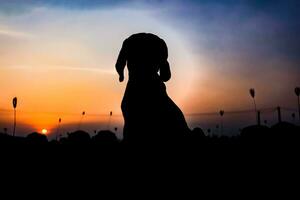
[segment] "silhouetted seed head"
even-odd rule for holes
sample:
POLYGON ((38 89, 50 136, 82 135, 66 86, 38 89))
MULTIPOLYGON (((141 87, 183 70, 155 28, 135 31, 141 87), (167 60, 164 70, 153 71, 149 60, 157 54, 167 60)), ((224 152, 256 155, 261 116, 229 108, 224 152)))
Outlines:
POLYGON ((13 100, 12 104, 13 102, 14 114, 14 123, 13 136, 15 136, 16 124, 16 113, 17 101, 17 97, 14 97, 13 100))
POLYGON ((112 116, 112 110, 110 113, 110 116, 112 116))
POLYGON ((61 118, 59 118, 59 123, 61 123, 61 118))
POLYGON ((253 88, 252 87, 249 91, 252 98, 256 97, 255 96, 255 89, 253 88))
POLYGON ((17 106, 17 97, 14 97, 13 100, 13 104, 14 110, 17 106))
POLYGON ((224 110, 220 110, 219 114, 220 112, 220 116, 223 116, 224 114, 224 110))
POLYGON ((299 98, 300 92, 300 87, 296 87, 295 89, 295 93, 299 98))
POLYGON ((85 115, 85 111, 84 112, 83 110, 82 115, 85 115))

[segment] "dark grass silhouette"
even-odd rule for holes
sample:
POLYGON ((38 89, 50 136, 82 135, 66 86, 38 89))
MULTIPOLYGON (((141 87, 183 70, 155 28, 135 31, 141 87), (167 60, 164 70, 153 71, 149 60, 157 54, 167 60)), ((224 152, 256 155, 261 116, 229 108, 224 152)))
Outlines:
MULTIPOLYGON (((180 148, 193 147, 204 147, 217 145, 230 144, 246 146, 253 145, 266 147, 275 145, 277 146, 300 145, 300 127, 287 122, 280 122, 270 127, 263 125, 254 125, 248 126, 242 129, 239 135, 229 137, 225 135, 221 136, 211 135, 205 135, 201 128, 195 128, 188 133, 182 136, 178 147, 180 148)), ((65 134, 67 136, 57 140, 48 140, 46 135, 36 132, 28 134, 26 137, 16 136, 9 135, 5 133, 0 133, 0 146, 14 145, 26 145, 53 146, 83 146, 106 147, 127 147, 132 145, 125 140, 119 140, 113 132, 106 130, 99 131, 95 136, 91 137, 89 133, 81 130, 79 130, 74 132, 65 134)), ((171 138, 165 138, 162 144, 168 147, 171 141, 175 141, 171 138)), ((140 134, 143 134, 142 130, 140 134)))
POLYGON ((129 79, 121 106, 125 123, 124 128, 124 141, 131 143, 155 143, 175 141, 179 140, 190 131, 188 127, 183 114, 173 101, 168 97, 164 82, 170 80, 171 76, 170 66, 167 60, 168 56, 168 51, 167 46, 163 40, 157 36, 149 33, 138 33, 131 36, 124 41, 116 63, 116 69, 119 75, 119 80, 121 83, 124 79, 124 69, 126 64, 129 72, 129 79))

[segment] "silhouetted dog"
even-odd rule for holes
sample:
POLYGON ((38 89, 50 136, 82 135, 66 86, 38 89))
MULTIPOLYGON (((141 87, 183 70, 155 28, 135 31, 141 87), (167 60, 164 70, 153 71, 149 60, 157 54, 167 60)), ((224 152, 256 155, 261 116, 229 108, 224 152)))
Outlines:
POLYGON ((156 143, 161 141, 164 142, 180 139, 186 133, 190 131, 185 120, 184 116, 181 111, 176 105, 168 96, 164 82, 168 81, 171 77, 170 67, 167 60, 168 56, 168 50, 164 41, 155 35, 147 33, 139 33, 131 36, 124 41, 116 63, 116 69, 119 75, 120 82, 124 81, 124 70, 126 63, 129 73, 129 79, 121 106, 125 122, 124 129, 124 140, 130 142, 152 142, 156 143))

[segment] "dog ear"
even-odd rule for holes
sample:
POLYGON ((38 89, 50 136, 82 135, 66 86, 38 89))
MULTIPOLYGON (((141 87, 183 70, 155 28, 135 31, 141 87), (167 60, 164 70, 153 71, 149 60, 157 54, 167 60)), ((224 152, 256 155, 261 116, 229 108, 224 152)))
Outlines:
POLYGON ((159 65, 160 73, 161 80, 165 82, 169 80, 171 77, 171 73, 169 64, 167 60, 168 56, 168 49, 166 44, 164 40, 162 40, 161 38, 159 47, 160 51, 160 59, 161 61, 159 65))
POLYGON ((164 61, 166 62, 161 63, 159 67, 160 67, 160 77, 162 81, 167 82, 169 79, 170 81, 171 76, 171 73, 169 64, 167 60, 164 61))
POLYGON ((127 39, 123 42, 122 46, 121 50, 120 50, 116 64, 116 69, 119 74, 123 74, 123 71, 125 67, 127 60, 127 43, 128 43, 127 39))

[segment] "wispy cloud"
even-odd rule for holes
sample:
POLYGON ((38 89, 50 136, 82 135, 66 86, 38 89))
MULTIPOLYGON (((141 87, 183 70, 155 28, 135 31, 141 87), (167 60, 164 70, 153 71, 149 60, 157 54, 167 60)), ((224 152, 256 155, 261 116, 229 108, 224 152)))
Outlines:
POLYGON ((89 72, 107 74, 114 75, 117 73, 113 70, 110 70, 101 68, 85 67, 81 67, 63 66, 47 66, 39 67, 24 65, 11 65, 13 66, 9 66, 3 67, 5 66, 0 67, 0 71, 1 69, 20 70, 48 70, 67 71, 84 71, 89 72))
POLYGON ((110 70, 98 68, 94 68, 82 67, 73 67, 59 66, 55 66, 53 67, 49 67, 46 69, 59 70, 65 70, 78 71, 82 71, 93 72, 107 74, 115 75, 117 73, 113 70, 110 70))
POLYGON ((33 35, 29 33, 21 32, 23 31, 14 30, 6 28, 0 27, 0 37, 3 36, 16 38, 27 39, 33 38, 33 35))

